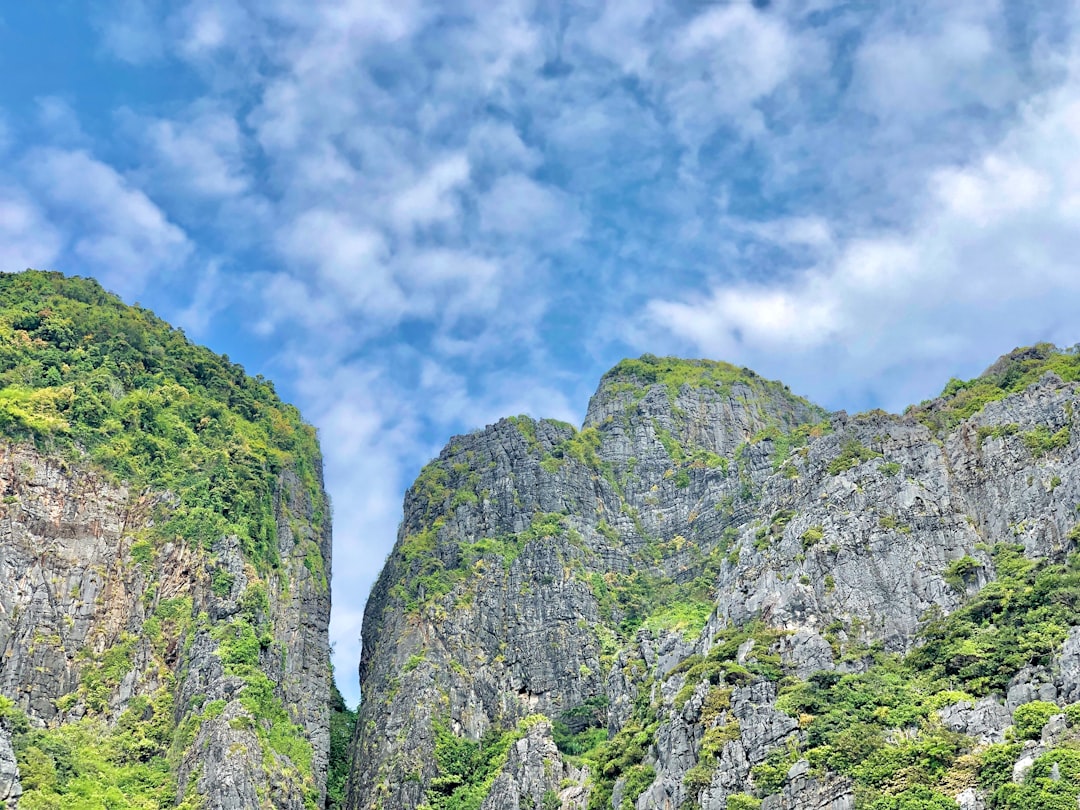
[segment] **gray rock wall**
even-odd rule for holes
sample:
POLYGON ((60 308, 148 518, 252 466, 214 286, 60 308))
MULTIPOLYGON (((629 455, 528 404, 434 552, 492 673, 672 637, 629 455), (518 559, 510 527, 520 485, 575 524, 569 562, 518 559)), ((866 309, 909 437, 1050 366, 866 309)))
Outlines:
MULTIPOLYGON (((279 570, 260 576, 242 556, 237 538, 221 538, 209 552, 182 542, 146 545, 147 529, 173 502, 167 493, 134 492, 87 469, 43 455, 28 446, 0 445, 0 689, 37 724, 53 725, 94 713, 115 720, 136 696, 151 696, 162 689, 173 689, 178 723, 198 714, 200 706, 220 698, 229 704, 223 713, 202 723, 195 743, 185 752, 178 785, 182 795, 192 774, 199 774, 197 788, 208 808, 240 808, 269 806, 302 809, 304 791, 324 792, 328 753, 329 655, 327 629, 330 602, 327 582, 311 570, 311 554, 319 554, 328 577, 330 564, 330 527, 316 528, 313 509, 294 474, 282 473, 277 492, 279 570), (296 768, 265 753, 253 734, 230 729, 230 720, 245 712, 238 701, 243 682, 226 675, 211 630, 239 615, 248 583, 259 578, 268 595, 262 620, 272 640, 259 660, 294 722, 303 727, 313 748, 313 775, 296 773, 296 768), (109 688, 101 706, 81 688, 84 673, 116 645, 128 645, 131 668, 109 688), (181 623, 191 631, 157 642, 142 631, 162 600, 191 599, 181 623), (218 570, 232 578, 228 594, 214 591, 213 578, 218 570)), ((0 783, 3 778, 3 747, 0 743, 0 783)))
POLYGON ((11 736, 7 728, 0 721, 0 806, 6 810, 17 810, 22 791, 17 761, 11 745, 11 736))

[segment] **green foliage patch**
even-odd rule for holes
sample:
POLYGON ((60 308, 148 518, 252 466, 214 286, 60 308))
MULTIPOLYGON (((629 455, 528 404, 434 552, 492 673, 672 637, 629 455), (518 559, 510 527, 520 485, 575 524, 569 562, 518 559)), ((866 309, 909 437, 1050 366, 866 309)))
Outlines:
POLYGON ((1047 560, 1030 560, 1023 556, 1023 547, 1001 543, 991 549, 997 577, 948 617, 929 621, 922 634, 926 642, 911 653, 911 665, 936 678, 948 679, 974 695, 1004 690, 1010 678, 1025 665, 1048 665, 1056 649, 1063 643, 1080 607, 1080 558, 1075 553, 1064 563, 1052 563, 1047 560))
POLYGON ((315 433, 294 408, 281 402, 268 379, 247 377, 242 367, 196 344, 145 309, 125 305, 93 280, 29 270, 18 274, 0 274, 0 432, 15 441, 33 441, 42 449, 90 461, 135 487, 175 492, 180 502, 156 527, 158 537, 208 546, 223 535, 237 534, 249 559, 263 571, 278 565, 273 496, 278 475, 287 467, 299 473, 318 515, 326 512, 318 477, 319 453, 315 433))
POLYGON ((351 762, 349 749, 356 725, 356 712, 348 707, 335 684, 332 680, 330 708, 330 746, 328 764, 326 810, 342 810, 345 805, 345 791, 351 762))
POLYGON ((1034 346, 1018 349, 1003 358, 982 376, 968 381, 950 380, 938 400, 925 402, 918 406, 913 406, 907 410, 932 430, 943 432, 979 412, 987 404, 1023 390, 1049 372, 1056 373, 1065 383, 1080 380, 1080 354, 1075 347, 1061 351, 1050 343, 1041 343, 1034 346))
POLYGON ((454 735, 444 723, 435 722, 435 760, 438 773, 430 782, 425 797, 424 810, 479 810, 502 766, 513 743, 522 738, 532 724, 545 719, 541 715, 523 719, 514 729, 506 730, 491 729, 480 741, 454 735))
POLYGON ((834 476, 853 468, 866 461, 882 457, 882 453, 870 449, 861 444, 857 439, 850 439, 842 445, 840 455, 831 461, 827 468, 828 473, 834 476))
MULTIPOLYGON (((775 753, 754 771, 755 782, 765 794, 781 788, 787 769, 796 758, 805 757, 817 772, 832 771, 854 779, 861 806, 877 810, 908 810, 912 808, 956 808, 953 800, 938 789, 966 758, 974 761, 981 784, 992 794, 991 809, 1068 806, 1058 801, 1076 801, 1077 789, 1064 789, 1034 772, 1020 785, 1012 784, 1012 767, 1020 748, 1014 744, 992 746, 972 754, 973 740, 945 729, 936 714, 945 705, 994 693, 1002 694, 1010 678, 1025 665, 1047 665, 1065 638, 1080 604, 1080 558, 1075 554, 1062 564, 1024 558, 1021 546, 1000 544, 990 548, 997 578, 946 618, 931 619, 921 633, 923 643, 903 657, 870 650, 866 672, 857 673, 819 672, 803 682, 785 678, 776 706, 798 720, 805 734, 805 746, 775 753)), ((1016 709, 1014 735, 1017 739, 1036 739, 1050 716, 1063 711, 1054 704, 1037 700, 1016 709)), ((960 560, 952 573, 960 585, 979 564, 960 560)), ((1050 761, 1065 761, 1070 757, 1056 748, 1050 761)))
MULTIPOLYGON (((177 787, 173 770, 175 754, 169 753, 175 727, 171 691, 167 686, 150 698, 136 696, 112 728, 98 718, 86 718, 51 728, 33 729, 7 699, 0 697, 0 715, 7 706, 8 722, 13 729, 13 745, 17 756, 24 793, 19 805, 27 810, 101 810, 149 810, 174 805, 177 787)), ((187 800, 178 806, 183 810, 195 810, 195 800, 187 800)))

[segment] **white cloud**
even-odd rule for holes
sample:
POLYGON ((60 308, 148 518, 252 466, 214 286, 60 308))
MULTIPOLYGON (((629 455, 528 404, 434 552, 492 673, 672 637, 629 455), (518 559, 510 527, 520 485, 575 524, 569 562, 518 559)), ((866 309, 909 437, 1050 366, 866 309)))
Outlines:
POLYGON ((1020 80, 1008 46, 1005 20, 1000 3, 995 0, 963 0, 959 2, 925 2, 919 7, 905 10, 899 22, 886 14, 860 47, 855 60, 855 93, 865 108, 900 125, 918 124, 930 117, 976 104, 996 109, 1013 99, 1020 88, 1020 80))
POLYGON ((62 246, 62 238, 45 214, 22 190, 10 185, 0 185, 0 272, 20 271, 28 268, 51 269, 62 246))
MULTIPOLYGON (((300 216, 279 238, 279 246, 288 258, 311 267, 318 285, 333 297, 322 302, 327 306, 336 309, 343 315, 351 310, 387 323, 395 323, 409 307, 404 294, 387 264, 388 248, 381 234, 371 227, 351 221, 344 213, 330 210, 311 210, 300 216)), ((295 295, 282 299, 283 306, 290 307, 298 301, 295 295)))
POLYGON ((238 31, 253 23, 246 11, 238 4, 229 0, 195 0, 182 9, 174 19, 174 25, 182 32, 179 36, 179 51, 189 59, 201 59, 209 57, 232 43, 238 31))
POLYGON ((480 121, 470 129, 468 140, 468 152, 470 164, 496 172, 516 170, 531 171, 539 167, 544 159, 538 150, 527 145, 515 127, 504 122, 480 121))
POLYGON ((818 265, 781 284, 717 284, 703 300, 656 298, 647 305, 648 319, 706 353, 743 362, 762 360, 784 374, 786 380, 835 399, 837 388, 880 376, 899 363, 913 363, 893 391, 878 391, 890 407, 900 408, 914 392, 929 393, 923 386, 941 386, 941 368, 968 362, 987 364, 986 335, 995 335, 999 352, 1042 338, 1075 343, 1075 302, 1080 299, 1080 278, 1074 259, 1080 252, 1080 173, 1074 157, 1080 150, 1080 86, 1073 80, 1029 104, 1019 121, 997 146, 962 166, 944 166, 930 176, 917 217, 905 229, 853 235, 843 240, 821 239, 818 265), (810 369, 830 367, 830 379, 814 380, 810 369))
POLYGON ((505 174, 480 198, 478 206, 482 229, 516 240, 532 238, 543 240, 549 247, 574 241, 581 236, 584 229, 583 216, 573 198, 556 188, 541 184, 522 174, 505 174))
POLYGON ((405 258, 402 264, 401 278, 408 291, 412 312, 430 314, 441 309, 444 322, 451 321, 465 314, 474 315, 490 312, 498 304, 500 293, 500 267, 488 259, 466 252, 443 248, 435 248, 418 252, 405 258))
POLYGON ((162 58, 165 52, 164 35, 159 4, 150 0, 115 0, 109 10, 101 19, 102 41, 106 51, 116 58, 135 65, 141 65, 162 58))
POLYGON ((415 182, 396 194, 391 206, 391 216, 394 226, 400 231, 408 232, 412 229, 450 220, 456 220, 460 215, 460 203, 456 193, 469 178, 470 167, 467 157, 462 154, 454 154, 437 161, 415 182))
POLYGON ((168 220, 164 213, 143 192, 129 184, 116 170, 81 150, 42 148, 29 152, 22 164, 31 184, 48 206, 67 221, 72 232, 69 250, 79 263, 83 263, 109 287, 125 293, 138 292, 152 274, 168 272, 183 264, 193 248, 183 231, 168 220))
POLYGON ((748 3, 734 3, 709 9, 690 21, 677 37, 672 53, 679 70, 678 78, 666 92, 668 102, 673 110, 685 142, 697 146, 723 121, 727 121, 748 132, 760 134, 765 124, 753 105, 776 90, 792 73, 799 61, 797 50, 809 46, 800 42, 779 16, 759 11, 748 3))
POLYGON ((177 325, 188 331, 189 335, 197 339, 206 333, 209 327, 219 313, 232 303, 236 295, 247 293, 236 289, 236 284, 231 282, 222 271, 220 261, 211 261, 196 277, 194 289, 186 306, 170 319, 177 325))
POLYGON ((236 119, 225 109, 201 104, 189 111, 188 115, 171 119, 143 117, 125 110, 121 116, 127 129, 144 146, 143 159, 155 176, 156 183, 173 194, 184 193, 205 198, 237 197, 246 194, 252 185, 246 162, 247 145, 236 119))
POLYGON ((66 100, 52 96, 47 96, 36 99, 37 111, 37 123, 40 132, 45 133, 50 143, 74 146, 86 145, 87 137, 83 131, 76 112, 66 100))
POLYGON ((643 34, 650 21, 662 7, 658 0, 625 0, 621 2, 605 4, 600 15, 583 33, 584 44, 588 51, 602 56, 618 64, 624 73, 644 75, 653 53, 653 42, 643 34))

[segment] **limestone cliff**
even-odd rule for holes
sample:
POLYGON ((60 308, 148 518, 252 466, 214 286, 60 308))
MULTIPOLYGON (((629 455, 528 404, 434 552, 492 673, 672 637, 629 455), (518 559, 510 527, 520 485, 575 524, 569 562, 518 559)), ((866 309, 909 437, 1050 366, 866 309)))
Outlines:
POLYGON ((408 492, 399 538, 367 606, 360 673, 362 692, 349 793, 352 808, 670 808, 800 810, 1027 807, 1052 794, 1075 805, 1080 765, 1070 747, 1080 721, 1078 660, 1080 444, 1073 429, 1080 356, 1043 345, 1004 357, 977 381, 950 383, 943 397, 898 415, 826 413, 777 384, 726 364, 653 358, 625 361, 604 376, 582 428, 519 416, 453 440, 408 492))
POLYGON ((29 271, 0 277, 0 429, 0 700, 0 798, 13 807, 20 789, 24 807, 310 808, 322 805, 328 752, 330 523, 314 434, 263 380, 247 378, 240 368, 192 343, 144 310, 126 307, 91 281, 29 271), (11 743, 21 779, 12 778, 11 743))

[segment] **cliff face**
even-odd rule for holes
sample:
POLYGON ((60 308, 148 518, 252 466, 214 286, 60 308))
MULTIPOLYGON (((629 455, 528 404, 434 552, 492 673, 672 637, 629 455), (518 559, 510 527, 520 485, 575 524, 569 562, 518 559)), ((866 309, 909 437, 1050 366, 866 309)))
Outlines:
POLYGON ((828 415, 777 384, 723 364, 645 358, 624 362, 604 377, 582 428, 520 417, 456 439, 424 470, 407 496, 399 539, 367 606, 360 677, 364 697, 358 720, 348 806, 366 808, 783 808, 1026 807, 1047 791, 1065 794, 1059 776, 1073 767, 1067 745, 1080 711, 1064 712, 1080 695, 1075 659, 1080 487, 1073 414, 1080 364, 1076 355, 1040 347, 1008 356, 973 383, 951 383, 944 397, 905 414, 828 415))
POLYGON ((246 378, 238 367, 196 346, 142 310, 127 308, 92 282, 47 273, 0 277, 0 329, 4 336, 0 421, 8 440, 0 446, 0 796, 21 793, 24 807, 102 807, 311 808, 322 803, 328 754, 330 527, 314 435, 263 381, 246 378), (12 742, 20 779, 9 767, 12 742))

